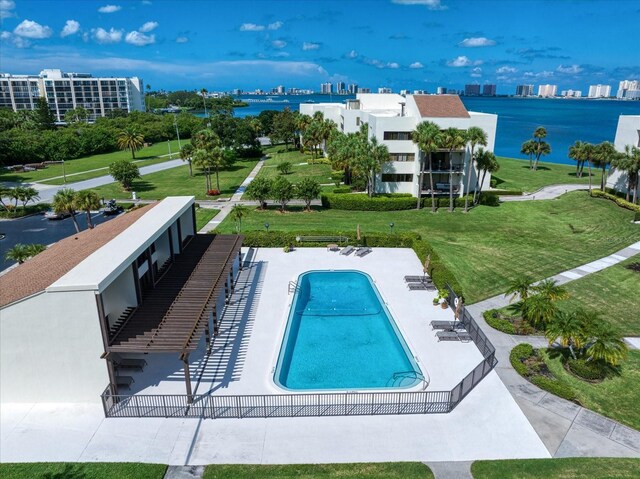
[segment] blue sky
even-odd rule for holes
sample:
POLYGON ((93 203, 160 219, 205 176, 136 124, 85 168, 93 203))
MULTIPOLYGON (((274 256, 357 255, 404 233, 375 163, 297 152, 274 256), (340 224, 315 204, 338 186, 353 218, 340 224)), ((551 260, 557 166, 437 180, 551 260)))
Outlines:
POLYGON ((640 4, 637 0, 596 1, 562 0, 547 1, 493 0, 325 0, 255 1, 85 0, 0 0, 1 33, 0 71, 12 73, 37 73, 46 67, 111 76, 140 76, 155 89, 206 88, 211 91, 260 88, 267 89, 278 86, 319 89, 321 81, 343 81, 374 89, 383 86, 433 91, 438 86, 461 88, 468 83, 497 83, 499 93, 514 93, 516 84, 556 83, 560 89, 587 89, 589 84, 606 83, 615 91, 619 80, 640 78, 639 36, 640 4))

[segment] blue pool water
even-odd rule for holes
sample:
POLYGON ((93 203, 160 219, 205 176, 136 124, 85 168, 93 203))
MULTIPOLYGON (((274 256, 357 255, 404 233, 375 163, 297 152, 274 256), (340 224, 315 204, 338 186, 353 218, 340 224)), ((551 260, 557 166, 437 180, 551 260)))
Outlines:
POLYGON ((282 387, 291 390, 305 390, 393 388, 405 388, 417 384, 416 374, 397 375, 397 373, 420 370, 369 276, 358 271, 311 271, 300 275, 298 282, 299 287, 294 296, 274 378, 275 382, 282 387))

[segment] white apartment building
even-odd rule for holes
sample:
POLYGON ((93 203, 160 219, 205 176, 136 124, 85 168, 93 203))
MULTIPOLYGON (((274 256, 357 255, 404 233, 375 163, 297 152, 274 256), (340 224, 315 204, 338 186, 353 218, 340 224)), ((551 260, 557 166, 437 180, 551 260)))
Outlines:
POLYGON ((588 98, 607 98, 611 96, 611 85, 606 85, 599 84, 597 85, 592 85, 589 87, 588 98))
POLYGON ((561 93, 561 97, 570 98, 581 98, 582 96, 582 91, 569 89, 570 90, 563 90, 561 93))
POLYGON ((557 93, 557 85, 545 84, 547 85, 539 85, 538 90, 538 96, 541 97, 555 97, 557 93))
POLYGON ((636 80, 624 80, 619 83, 619 86, 616 97, 619 99, 637 100, 640 99, 640 81, 636 80))
MULTIPOLYGON (((640 148, 640 115, 620 115, 615 136, 614 145, 617 151, 623 152, 626 145, 634 146, 640 148)), ((607 178, 607 187, 621 192, 626 193, 628 182, 627 173, 612 168, 607 178)))
MULTIPOLYGON (((390 161, 384 164, 382 171, 376 178, 376 192, 410 193, 414 196, 430 194, 429 174, 423 174, 423 184, 419 184, 421 164, 425 173, 429 171, 428 158, 420 159, 423 154, 412 140, 412 131, 423 121, 435 122, 443 130, 450 127, 466 129, 472 126, 480 127, 487 133, 488 144, 485 148, 492 152, 494 148, 497 122, 497 115, 467 111, 458 95, 408 95, 404 97, 397 94, 358 94, 356 99, 341 103, 300 104, 300 113, 310 115, 320 110, 325 117, 334 121, 343 133, 356 133, 364 122, 368 124, 370 138, 375 137, 389 149, 390 161)), ((434 195, 449 195, 449 179, 450 165, 454 171, 452 184, 456 196, 463 196, 467 179, 471 174, 471 189, 475 189, 475 181, 478 175, 477 169, 467 169, 470 151, 468 147, 450 154, 442 149, 432 155, 432 168, 434 179, 434 195)), ((488 173, 482 188, 488 188, 490 177, 488 173)))
POLYGON ((144 89, 142 79, 135 77, 93 77, 89 74, 81 73, 65 73, 58 69, 45 69, 38 75, 17 75, 0 73, 0 108, 11 108, 15 111, 26 109, 33 110, 39 97, 45 97, 58 123, 63 123, 65 112, 78 107, 84 107, 88 112, 90 121, 103 117, 113 110, 123 110, 128 112, 145 110, 144 89))

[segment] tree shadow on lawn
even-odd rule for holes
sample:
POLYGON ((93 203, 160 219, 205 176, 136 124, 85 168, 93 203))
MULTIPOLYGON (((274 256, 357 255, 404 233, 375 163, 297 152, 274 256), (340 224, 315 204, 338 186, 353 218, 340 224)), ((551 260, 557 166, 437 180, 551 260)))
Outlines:
MULTIPOLYGON (((133 180, 131 188, 127 191, 132 192, 141 193, 151 191, 157 187, 152 183, 145 180, 133 180)), ((127 192, 126 190, 122 190, 123 192, 127 192)))
POLYGON ((541 170, 546 171, 550 171, 551 169, 552 168, 539 164, 536 170, 532 170, 528 165, 525 165, 521 166, 521 169, 524 169, 533 171, 537 171, 541 170))

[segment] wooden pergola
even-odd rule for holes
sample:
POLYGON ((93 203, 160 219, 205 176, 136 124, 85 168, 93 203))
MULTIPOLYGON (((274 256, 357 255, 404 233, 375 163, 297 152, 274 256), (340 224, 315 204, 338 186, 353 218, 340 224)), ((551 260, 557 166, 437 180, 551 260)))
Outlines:
POLYGON ((190 402, 192 395, 189 366, 189 354, 196 349, 204 332, 208 345, 211 339, 209 320, 213 314, 213 333, 217 335, 218 313, 216 304, 223 290, 227 302, 234 288, 233 265, 236 257, 241 261, 240 249, 244 238, 239 235, 217 235, 207 234, 193 236, 181 254, 175 256, 170 267, 143 299, 142 303, 132 312, 119 330, 109 341, 105 355, 110 369, 110 376, 114 378, 113 365, 108 356, 112 353, 158 353, 177 352, 184 365, 186 389, 190 402))

